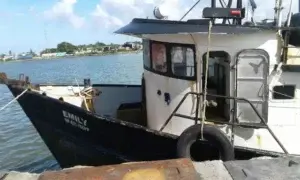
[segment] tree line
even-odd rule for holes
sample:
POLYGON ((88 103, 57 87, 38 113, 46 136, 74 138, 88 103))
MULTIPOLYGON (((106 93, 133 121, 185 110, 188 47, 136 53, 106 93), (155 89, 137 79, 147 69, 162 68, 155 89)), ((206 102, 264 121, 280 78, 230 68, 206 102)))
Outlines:
MULTIPOLYGON (((48 48, 40 52, 42 53, 40 54, 49 53, 65 52, 68 54, 74 54, 76 50, 77 51, 85 51, 89 48, 100 51, 103 50, 103 47, 109 46, 113 48, 119 47, 120 46, 119 44, 115 44, 111 43, 110 44, 106 44, 102 42, 97 42, 94 44, 89 44, 77 45, 77 46, 72 44, 68 42, 62 42, 56 45, 58 46, 55 48, 48 48)), ((141 44, 141 42, 137 41, 132 43, 136 43, 141 44)), ((126 44, 129 42, 125 43, 126 44)))

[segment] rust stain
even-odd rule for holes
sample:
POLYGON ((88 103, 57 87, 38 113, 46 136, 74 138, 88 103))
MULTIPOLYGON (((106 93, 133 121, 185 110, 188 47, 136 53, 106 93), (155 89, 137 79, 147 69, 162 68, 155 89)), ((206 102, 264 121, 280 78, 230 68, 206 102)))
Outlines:
POLYGON ((124 175, 123 180, 151 180, 149 179, 158 180, 165 180, 165 175, 160 170, 152 168, 153 169, 140 169, 129 172, 124 175))
POLYGON ((45 172, 40 175, 39 180, 102 180, 174 180, 193 180, 198 178, 197 173, 191 161, 187 159, 177 159, 173 160, 152 161, 148 162, 139 162, 123 164, 106 166, 77 168, 51 172, 45 172))

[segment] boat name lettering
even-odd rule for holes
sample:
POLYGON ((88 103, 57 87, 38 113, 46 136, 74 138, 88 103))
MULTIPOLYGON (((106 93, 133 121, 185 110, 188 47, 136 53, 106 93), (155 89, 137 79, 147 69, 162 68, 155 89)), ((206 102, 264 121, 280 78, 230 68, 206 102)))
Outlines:
POLYGON ((63 112, 64 119, 66 123, 70 124, 75 127, 77 127, 85 131, 89 131, 89 128, 87 126, 87 120, 86 120, 71 113, 63 110, 62 112, 63 112))

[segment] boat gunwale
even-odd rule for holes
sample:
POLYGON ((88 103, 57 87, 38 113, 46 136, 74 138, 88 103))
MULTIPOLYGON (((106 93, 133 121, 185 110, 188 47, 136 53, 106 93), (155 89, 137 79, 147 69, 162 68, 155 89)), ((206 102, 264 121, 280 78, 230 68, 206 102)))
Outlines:
MULTIPOLYGON (((76 108, 76 110, 80 112, 85 113, 89 116, 91 116, 95 117, 100 120, 104 120, 104 121, 129 127, 142 130, 146 132, 151 133, 155 135, 161 136, 166 138, 177 139, 180 137, 166 132, 161 132, 156 130, 150 129, 144 126, 125 121, 111 117, 102 116, 85 110, 83 109, 68 103, 66 103, 57 99, 49 97, 34 91, 28 91, 23 94, 31 94, 37 96, 41 98, 46 99, 53 101, 62 105, 71 106, 73 107, 71 108, 76 108)), ((252 148, 238 146, 234 145, 234 149, 235 149, 243 151, 247 151, 267 156, 282 157, 295 156, 300 157, 300 155, 294 154, 289 154, 287 155, 282 152, 269 151, 260 149, 256 149, 252 148)), ((8 88, 16 88, 20 90, 18 91, 23 91, 27 88, 16 85, 12 84, 12 85, 7 84, 8 88)), ((20 102, 19 98, 18 101, 20 102)))

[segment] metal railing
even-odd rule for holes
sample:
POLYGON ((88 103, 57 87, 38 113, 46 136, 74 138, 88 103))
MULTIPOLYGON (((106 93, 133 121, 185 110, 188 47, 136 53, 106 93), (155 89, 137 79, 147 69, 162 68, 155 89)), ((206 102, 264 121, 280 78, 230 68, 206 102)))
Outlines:
MULTIPOLYGON (((173 116, 194 120, 196 125, 199 119, 201 118, 198 118, 200 96, 204 96, 203 93, 189 92, 184 95, 184 96, 176 107, 168 118, 160 129, 159 131, 163 131, 163 130, 171 120, 173 116), (197 96, 196 115, 195 117, 192 117, 180 114, 177 114, 178 109, 179 109, 188 96, 189 95, 195 95, 197 96)), ((214 123, 231 125, 233 129, 234 126, 238 126, 246 128, 263 128, 267 129, 272 136, 284 152, 285 154, 289 154, 285 147, 283 145, 274 133, 270 128, 265 120, 260 114, 254 105, 248 100, 244 98, 242 98, 227 96, 217 95, 207 94, 208 97, 213 97, 217 98, 228 99, 238 101, 243 101, 249 104, 254 111, 256 115, 257 115, 261 122, 260 124, 239 123, 238 121, 237 124, 235 119, 234 118, 233 122, 225 122, 210 120, 208 121, 214 123)))

